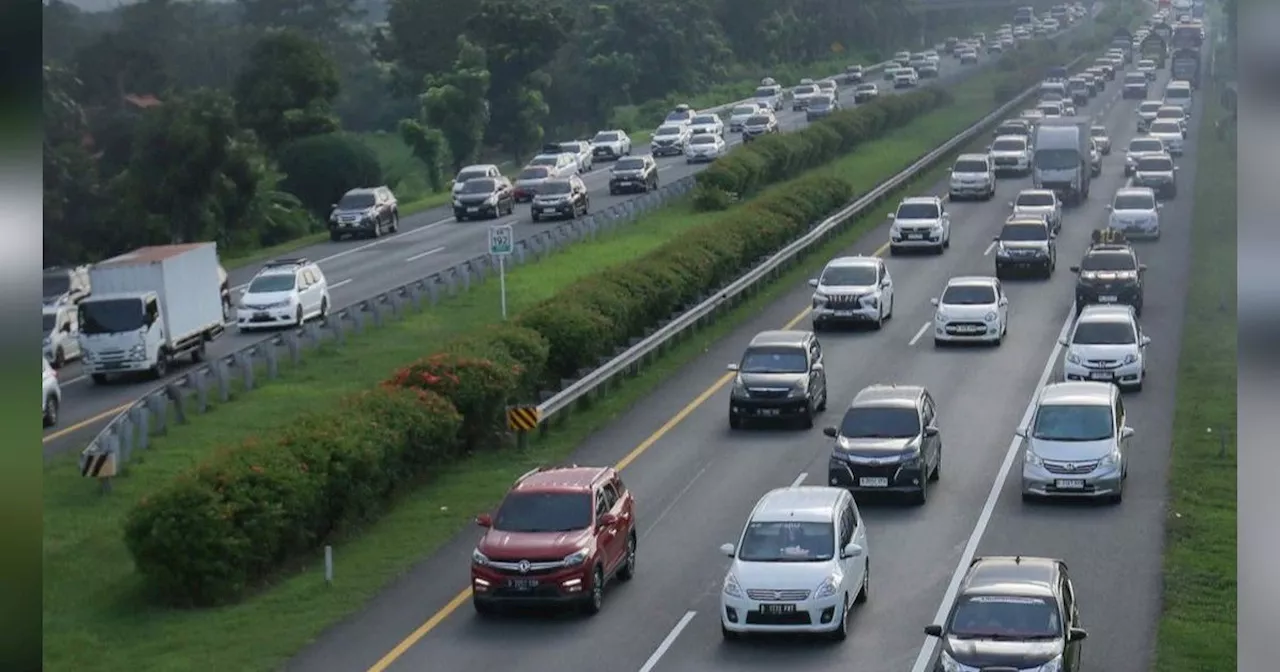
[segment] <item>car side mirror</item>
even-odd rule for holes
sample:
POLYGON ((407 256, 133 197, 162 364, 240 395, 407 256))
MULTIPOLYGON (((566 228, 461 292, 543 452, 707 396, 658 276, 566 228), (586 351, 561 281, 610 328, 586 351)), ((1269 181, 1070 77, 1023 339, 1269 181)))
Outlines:
POLYGON ((925 427, 924 434, 927 437, 935 437, 939 435, 940 429, 936 426, 932 425, 925 427))
POLYGON ((808 280, 808 284, 809 286, 814 288, 818 287, 819 284, 818 279, 814 278, 808 280))
POLYGON ((931 298, 930 301, 931 305, 935 306, 935 307, 940 305, 940 302, 938 298, 931 298))
POLYGON ((1007 306, 1009 302, 1007 297, 1001 297, 998 303, 998 305, 1003 306, 1007 306))
POLYGON ((1165 204, 1162 202, 1157 202, 1156 207, 1157 210, 1162 209, 1164 209, 1163 208, 1165 204))
POLYGON ((1080 267, 1078 266, 1072 266, 1068 268, 1070 272, 1078 274, 1080 271, 1080 267))
POLYGON ((1001 239, 999 235, 995 235, 994 237, 993 235, 993 241, 997 242, 1001 241, 999 240, 1001 239))
POLYGON ((1138 268, 1139 272, 1145 272, 1147 269, 1147 265, 1145 264, 1140 264, 1138 268))
POLYGON ((1150 337, 1143 335, 1140 340, 1140 345, 1144 347, 1150 345, 1151 341, 1150 337))
POLYGON ((1134 428, 1126 426, 1122 428, 1121 433, 1121 439, 1127 439, 1131 438, 1136 434, 1134 428))
POLYGON ((889 213, 888 215, 888 219, 891 220, 895 220, 896 218, 896 213, 889 213))
POLYGON ((816 372, 821 371, 825 368, 822 362, 818 361, 811 364, 810 369, 816 372))
POLYGON ((842 559, 856 558, 861 556, 864 549, 856 543, 848 543, 841 551, 841 555, 842 559))
POLYGON ((721 553, 731 558, 736 555, 735 551, 736 551, 735 545, 731 543, 726 543, 721 545, 719 549, 721 553))
POLYGON ((1078 642, 1087 638, 1087 632, 1083 629, 1074 627, 1069 630, 1067 638, 1068 642, 1078 642))
POLYGON ((614 525, 618 522, 617 516, 612 513, 603 513, 598 520, 598 527, 606 527, 614 525))
POLYGON ((927 636, 934 637, 941 637, 943 633, 942 632, 942 625, 932 624, 924 627, 924 632, 927 636))
POLYGON ((1011 202, 1008 202, 1008 206, 1011 210, 1012 209, 1016 206, 1015 205, 1013 201, 1009 201, 1011 202))
POLYGON ((1028 434, 1028 429, 1025 427, 1020 427, 1015 430, 1015 435, 1022 438, 1026 438, 1028 434))
POLYGON ((1113 207, 1111 204, 1108 204, 1104 206, 1104 208, 1105 210, 1110 211, 1114 208, 1113 207))
POLYGON ((726 368, 728 371, 735 372, 739 370, 739 365, 736 363, 729 363, 726 368))
POLYGON ((490 514, 478 514, 475 519, 476 524, 481 527, 488 528, 492 527, 493 522, 490 514))
POLYGON ((838 435, 837 427, 829 426, 828 427, 824 427, 822 431, 825 436, 832 438, 836 438, 838 435))

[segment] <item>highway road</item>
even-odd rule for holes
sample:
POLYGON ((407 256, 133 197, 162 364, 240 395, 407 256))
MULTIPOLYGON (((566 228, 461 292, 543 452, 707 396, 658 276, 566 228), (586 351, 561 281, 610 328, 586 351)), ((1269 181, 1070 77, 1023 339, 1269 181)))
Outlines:
MULTIPOLYGON (((400 222, 401 232, 375 240, 327 242, 300 249, 288 256, 302 256, 317 260, 331 285, 332 306, 342 307, 434 273, 486 252, 489 225, 501 223, 515 223, 518 238, 532 237, 555 226, 557 222, 532 223, 526 205, 521 205, 514 216, 499 221, 455 222, 449 208, 439 208, 406 217, 400 222)), ((47 456, 83 448, 102 426, 139 397, 158 386, 156 381, 121 382, 106 386, 96 386, 81 374, 79 363, 71 363, 59 372, 63 395, 59 426, 45 430, 43 452, 47 456)), ((607 188, 610 163, 601 163, 583 177, 591 193, 592 210, 602 210, 635 196, 610 196, 607 188)), ((258 331, 242 335, 232 330, 209 346, 209 354, 216 357, 231 353, 266 337, 258 331)), ((688 165, 682 157, 658 158, 660 180, 666 184, 705 169, 705 164, 688 165)), ((961 66, 955 58, 943 57, 940 82, 954 82, 991 62, 986 58, 977 65, 961 66)), ((806 126, 804 114, 787 110, 778 115, 781 128, 788 132, 806 126)), ((259 269, 252 267, 230 272, 232 286, 246 284, 259 269)), ((730 134, 729 145, 738 145, 741 137, 730 134)), ((180 367, 175 367, 174 378, 184 375, 180 367)), ((647 152, 647 147, 635 147, 635 154, 647 152)), ((851 105, 851 94, 846 94, 845 105, 851 105)))
MULTIPOLYGON (((1083 649, 1087 670, 1149 670, 1158 608, 1166 472, 1189 255, 1190 198, 1197 138, 1191 137, 1179 174, 1182 196, 1162 210, 1163 239, 1138 247, 1149 268, 1143 324, 1150 337, 1149 382, 1143 392, 1125 396, 1130 422, 1136 428, 1125 501, 1119 506, 1024 504, 1019 497, 1019 444, 1014 436, 1038 387, 1059 376, 1060 349, 1056 344, 1072 314, 1074 276, 1066 268, 1077 262, 1093 228, 1106 224, 1105 204, 1124 183, 1122 149, 1134 134, 1134 101, 1118 100, 1119 86, 1113 82, 1087 110, 1111 129, 1115 147, 1085 204, 1068 211, 1060 240, 1060 268, 1050 280, 1010 281, 1011 325, 1008 339, 998 348, 935 349, 927 332, 934 311, 929 301, 953 275, 992 274, 991 241, 1008 213, 1007 204, 1028 179, 1003 180, 992 203, 951 203, 954 242, 945 255, 889 258, 897 290, 895 315, 881 332, 822 333, 833 408, 814 430, 728 431, 726 363, 735 362, 755 332, 787 326, 806 328, 811 289, 800 283, 596 435, 572 459, 578 464, 618 464, 639 505, 638 578, 606 592, 604 611, 596 616, 477 618, 467 592, 469 557, 480 532, 468 530, 374 598, 363 612, 334 627, 296 657, 288 668, 307 672, 520 670, 534 672, 595 668, 605 654, 610 669, 650 672, 704 672, 718 670, 924 672, 934 652, 921 630, 951 601, 949 592, 974 553, 1060 556, 1070 567, 1089 636, 1083 649), (868 527, 872 574, 869 603, 854 610, 849 641, 837 645, 776 639, 723 643, 718 628, 719 592, 727 563, 717 546, 736 539, 753 504, 767 490, 796 483, 822 484, 831 443, 818 428, 839 418, 839 408, 868 383, 925 384, 938 401, 945 448, 945 471, 925 507, 870 501, 861 504, 868 527)), ((887 221, 847 252, 883 255, 887 221)))

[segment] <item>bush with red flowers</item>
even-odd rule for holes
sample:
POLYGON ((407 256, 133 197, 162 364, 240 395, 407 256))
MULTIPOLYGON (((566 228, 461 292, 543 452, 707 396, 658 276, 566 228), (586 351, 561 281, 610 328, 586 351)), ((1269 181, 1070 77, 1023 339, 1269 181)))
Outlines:
POLYGON ((442 352, 417 361, 395 372, 387 382, 394 386, 427 390, 448 399, 463 417, 460 437, 464 448, 470 451, 497 444, 506 427, 506 407, 511 401, 523 373, 523 366, 517 363, 499 362, 491 358, 463 356, 453 352, 442 352))

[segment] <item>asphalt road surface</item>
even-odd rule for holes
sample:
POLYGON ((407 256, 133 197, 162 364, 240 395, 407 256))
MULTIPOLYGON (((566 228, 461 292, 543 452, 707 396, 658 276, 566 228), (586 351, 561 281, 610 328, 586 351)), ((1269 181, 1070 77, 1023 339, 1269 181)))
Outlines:
MULTIPOLYGON (((514 216, 501 220, 457 223, 449 207, 437 208, 401 219, 401 232, 375 240, 327 242, 300 249, 288 256, 304 256, 318 261, 331 287, 332 306, 342 307, 434 273, 486 252, 489 225, 501 223, 517 224, 516 235, 523 240, 556 226, 558 222, 531 223, 527 205, 521 205, 514 216)), ((63 394, 59 426, 44 431, 43 453, 48 456, 83 448, 105 423, 141 396, 160 386, 157 381, 122 382, 98 387, 81 374, 79 364, 72 362, 59 372, 63 394)), ((583 178, 590 190, 592 210, 602 210, 636 196, 631 195, 609 196, 607 175, 611 164, 602 162, 583 178)), ((260 332, 238 333, 233 328, 209 346, 209 356, 218 358, 267 337, 260 332)), ((705 164, 687 165, 683 157, 658 158, 660 180, 666 184, 705 169, 705 164)), ((944 55, 940 69, 941 81, 955 81, 990 63, 988 58, 976 65, 961 66, 957 60, 944 55)), ((787 110, 779 113, 780 127, 786 132, 807 126, 804 113, 787 110)), ((230 272, 232 286, 245 285, 257 271, 256 267, 230 272)), ((731 133, 727 139, 730 146, 740 143, 740 137, 731 133)), ((892 87, 877 79, 884 92, 893 93, 892 87)), ((185 375, 180 366, 175 368, 174 378, 185 375)), ((845 105, 852 105, 850 92, 845 91, 845 105)), ((647 152, 647 147, 635 147, 635 154, 647 152)))
MULTIPOLYGON (((1093 229, 1105 225, 1110 196, 1123 184, 1123 149, 1134 134, 1136 101, 1119 100, 1119 85, 1113 82, 1086 111, 1111 129, 1114 148, 1084 205, 1068 210, 1059 243, 1059 271, 1049 280, 1010 281, 1010 335, 1001 347, 935 350, 927 330, 934 310, 929 301, 953 275, 994 274, 991 244, 1017 191, 1030 185, 1027 179, 1002 180, 997 198, 987 203, 951 203, 953 243, 944 256, 894 257, 888 261, 897 285, 894 316, 881 332, 822 333, 832 406, 814 430, 728 431, 726 363, 737 361, 745 344, 759 331, 794 325, 805 329, 811 290, 801 283, 590 439, 572 461, 581 464, 617 464, 637 498, 640 536, 637 579, 608 590, 604 610, 597 616, 477 618, 467 594, 469 558, 479 531, 468 531, 398 580, 360 614, 334 627, 294 659, 289 669, 317 672, 517 669, 538 672, 594 668, 605 655, 609 669, 667 672, 706 672, 710 670, 925 672, 935 652, 922 631, 950 601, 954 584, 974 553, 1043 555, 1064 558, 1071 570, 1089 637, 1083 648, 1087 669, 1132 671, 1150 669, 1158 611, 1165 486, 1189 254, 1191 199, 1197 138, 1191 137, 1180 165, 1181 196, 1162 211, 1163 239, 1138 247, 1148 270, 1143 326, 1151 338, 1147 388, 1125 398, 1135 435, 1125 499, 1121 505, 1024 504, 1020 499, 1017 427, 1024 423, 1030 400, 1046 379, 1059 379, 1061 350, 1056 344, 1072 314, 1074 276, 1066 268, 1077 263, 1093 229), (727 563, 717 546, 736 539, 754 502, 769 489, 797 483, 822 484, 830 445, 819 427, 837 422, 840 407, 868 383, 925 384, 938 401, 945 448, 945 471, 925 507, 865 501, 872 571, 870 600, 853 613, 849 641, 839 644, 769 639, 723 643, 718 628, 719 592, 727 563)), ((848 252, 881 254, 887 241, 887 221, 848 252)), ((1212 320, 1212 306, 1190 306, 1212 320)))

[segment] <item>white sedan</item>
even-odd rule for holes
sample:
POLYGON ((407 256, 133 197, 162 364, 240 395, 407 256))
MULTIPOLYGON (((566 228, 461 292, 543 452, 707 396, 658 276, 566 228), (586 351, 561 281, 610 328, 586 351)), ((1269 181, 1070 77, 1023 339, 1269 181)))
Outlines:
POLYGON ((1000 280, 985 276, 956 277, 950 280, 939 298, 935 298, 930 301, 936 308, 934 320, 934 343, 939 347, 958 342, 975 342, 1000 345, 1007 332, 1008 324, 1008 299, 1000 280))
POLYGON ((723 155, 727 149, 727 145, 720 135, 702 133, 691 136, 685 148, 686 163, 705 162, 713 161, 723 155))

